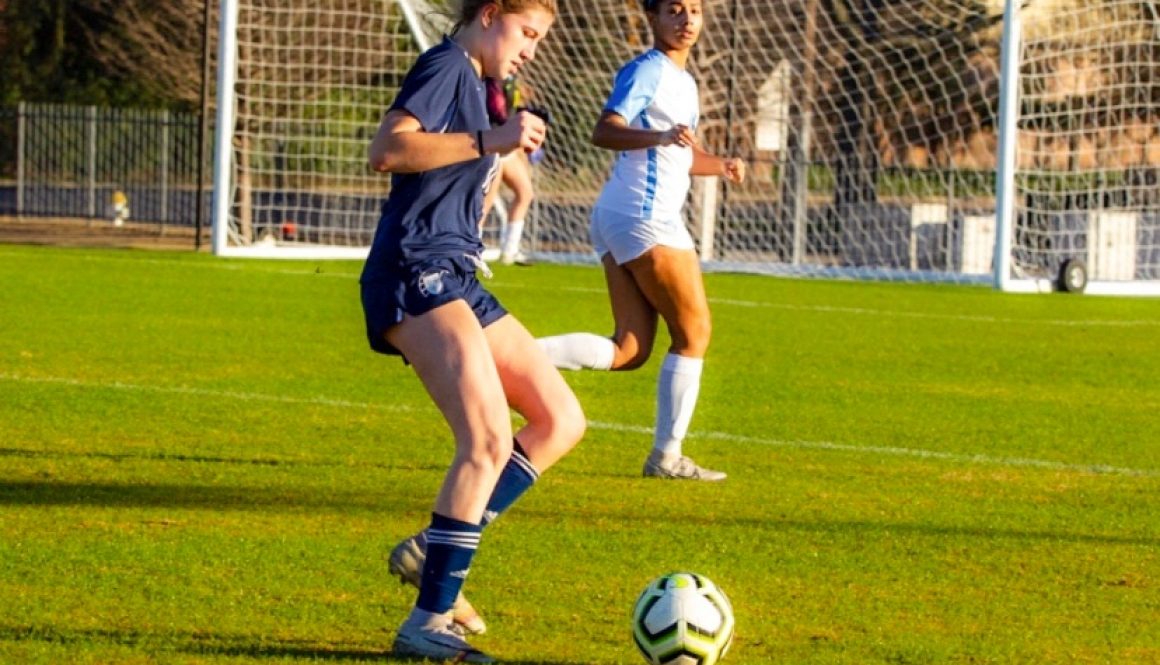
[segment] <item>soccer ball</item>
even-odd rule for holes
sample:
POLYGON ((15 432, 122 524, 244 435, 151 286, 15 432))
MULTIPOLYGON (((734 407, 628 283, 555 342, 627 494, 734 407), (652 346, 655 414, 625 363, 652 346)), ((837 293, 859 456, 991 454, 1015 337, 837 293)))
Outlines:
POLYGON ((731 605, 724 593, 706 577, 694 573, 678 572, 662 576, 651 582, 644 590, 637 601, 633 611, 633 634, 635 642, 647 661, 653 665, 715 665, 724 657, 732 642, 734 631, 734 618, 731 605))

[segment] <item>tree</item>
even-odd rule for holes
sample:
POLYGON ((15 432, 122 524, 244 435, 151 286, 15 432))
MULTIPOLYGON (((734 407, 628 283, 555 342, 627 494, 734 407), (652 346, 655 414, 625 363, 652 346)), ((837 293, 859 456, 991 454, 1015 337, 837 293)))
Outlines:
POLYGON ((0 0, 0 102, 32 101, 121 106, 164 106, 172 108, 195 108, 201 83, 201 4, 164 0, 0 0))
MULTIPOLYGON (((199 102, 202 83, 202 50, 204 11, 203 3, 178 0, 87 0, 106 22, 85 25, 87 42, 92 46, 92 58, 107 72, 123 80, 132 80, 151 97, 168 100, 169 104, 195 109, 199 102)), ((216 17, 209 32, 211 42, 216 41, 216 17)), ((211 1, 212 11, 217 14, 218 3, 211 1)))
POLYGON ((997 99, 994 72, 981 71, 977 59, 984 50, 992 51, 984 59, 993 60, 998 48, 995 39, 1003 15, 989 13, 985 2, 969 1, 910 3, 888 3, 883 0, 829 0, 825 2, 842 55, 834 93, 827 102, 835 147, 835 207, 872 203, 877 200, 878 145, 885 141, 934 148, 967 135, 995 115, 997 99), (895 136, 875 136, 881 130, 895 136), (948 80, 954 80, 960 85, 946 86, 948 80))

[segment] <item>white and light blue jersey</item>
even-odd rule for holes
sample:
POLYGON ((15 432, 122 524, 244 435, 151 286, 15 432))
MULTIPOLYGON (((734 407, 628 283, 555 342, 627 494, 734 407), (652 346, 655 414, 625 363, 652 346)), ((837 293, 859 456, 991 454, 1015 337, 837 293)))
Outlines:
MULTIPOLYGON (((596 203, 597 207, 642 220, 679 218, 689 189, 693 154, 690 147, 668 146, 618 152, 611 174, 596 203)), ((623 117, 632 128, 664 131, 682 123, 695 131, 699 118, 699 98, 697 85, 691 75, 658 50, 652 49, 631 60, 618 71, 612 92, 604 108, 623 117)))

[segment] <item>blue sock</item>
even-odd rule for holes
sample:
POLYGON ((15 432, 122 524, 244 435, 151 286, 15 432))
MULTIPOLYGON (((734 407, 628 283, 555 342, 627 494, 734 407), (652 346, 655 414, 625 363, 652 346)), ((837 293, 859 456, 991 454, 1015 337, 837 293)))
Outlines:
POLYGON ((524 450, 518 441, 514 441, 513 450, 509 459, 503 470, 490 498, 482 519, 481 526, 486 526, 492 522, 508 508, 539 479, 539 472, 528 459, 524 450))
POLYGON ((426 559, 423 570, 419 595, 416 605, 422 610, 441 614, 450 610, 469 572, 471 561, 479 545, 482 526, 468 523, 433 513, 431 525, 425 530, 426 546, 426 559))

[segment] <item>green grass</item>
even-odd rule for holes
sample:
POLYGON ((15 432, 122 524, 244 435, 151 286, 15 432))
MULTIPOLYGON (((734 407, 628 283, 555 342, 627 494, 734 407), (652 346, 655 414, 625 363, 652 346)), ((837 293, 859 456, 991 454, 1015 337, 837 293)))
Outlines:
MULTIPOLYGON (((637 373, 568 373, 592 423, 584 442, 487 533, 467 589, 491 627, 476 643, 510 663, 603 664, 638 662, 626 617, 639 591, 653 576, 683 568, 708 575, 730 595, 737 613, 737 639, 726 663, 1156 663, 1160 649, 1160 305, 1155 300, 1003 295, 984 289, 784 280, 741 275, 709 275, 715 333, 687 451, 731 475, 721 486, 644 481, 638 475, 649 444, 658 356, 637 373)), ((366 349, 357 294, 358 264, 232 261, 197 255, 0 246, 0 663, 217 663, 392 662, 385 652, 414 595, 387 575, 382 557, 397 540, 424 525, 451 451, 446 428, 408 367, 366 349)), ((546 266, 500 269, 489 287, 537 334, 611 329, 601 273, 594 268, 546 266)))

